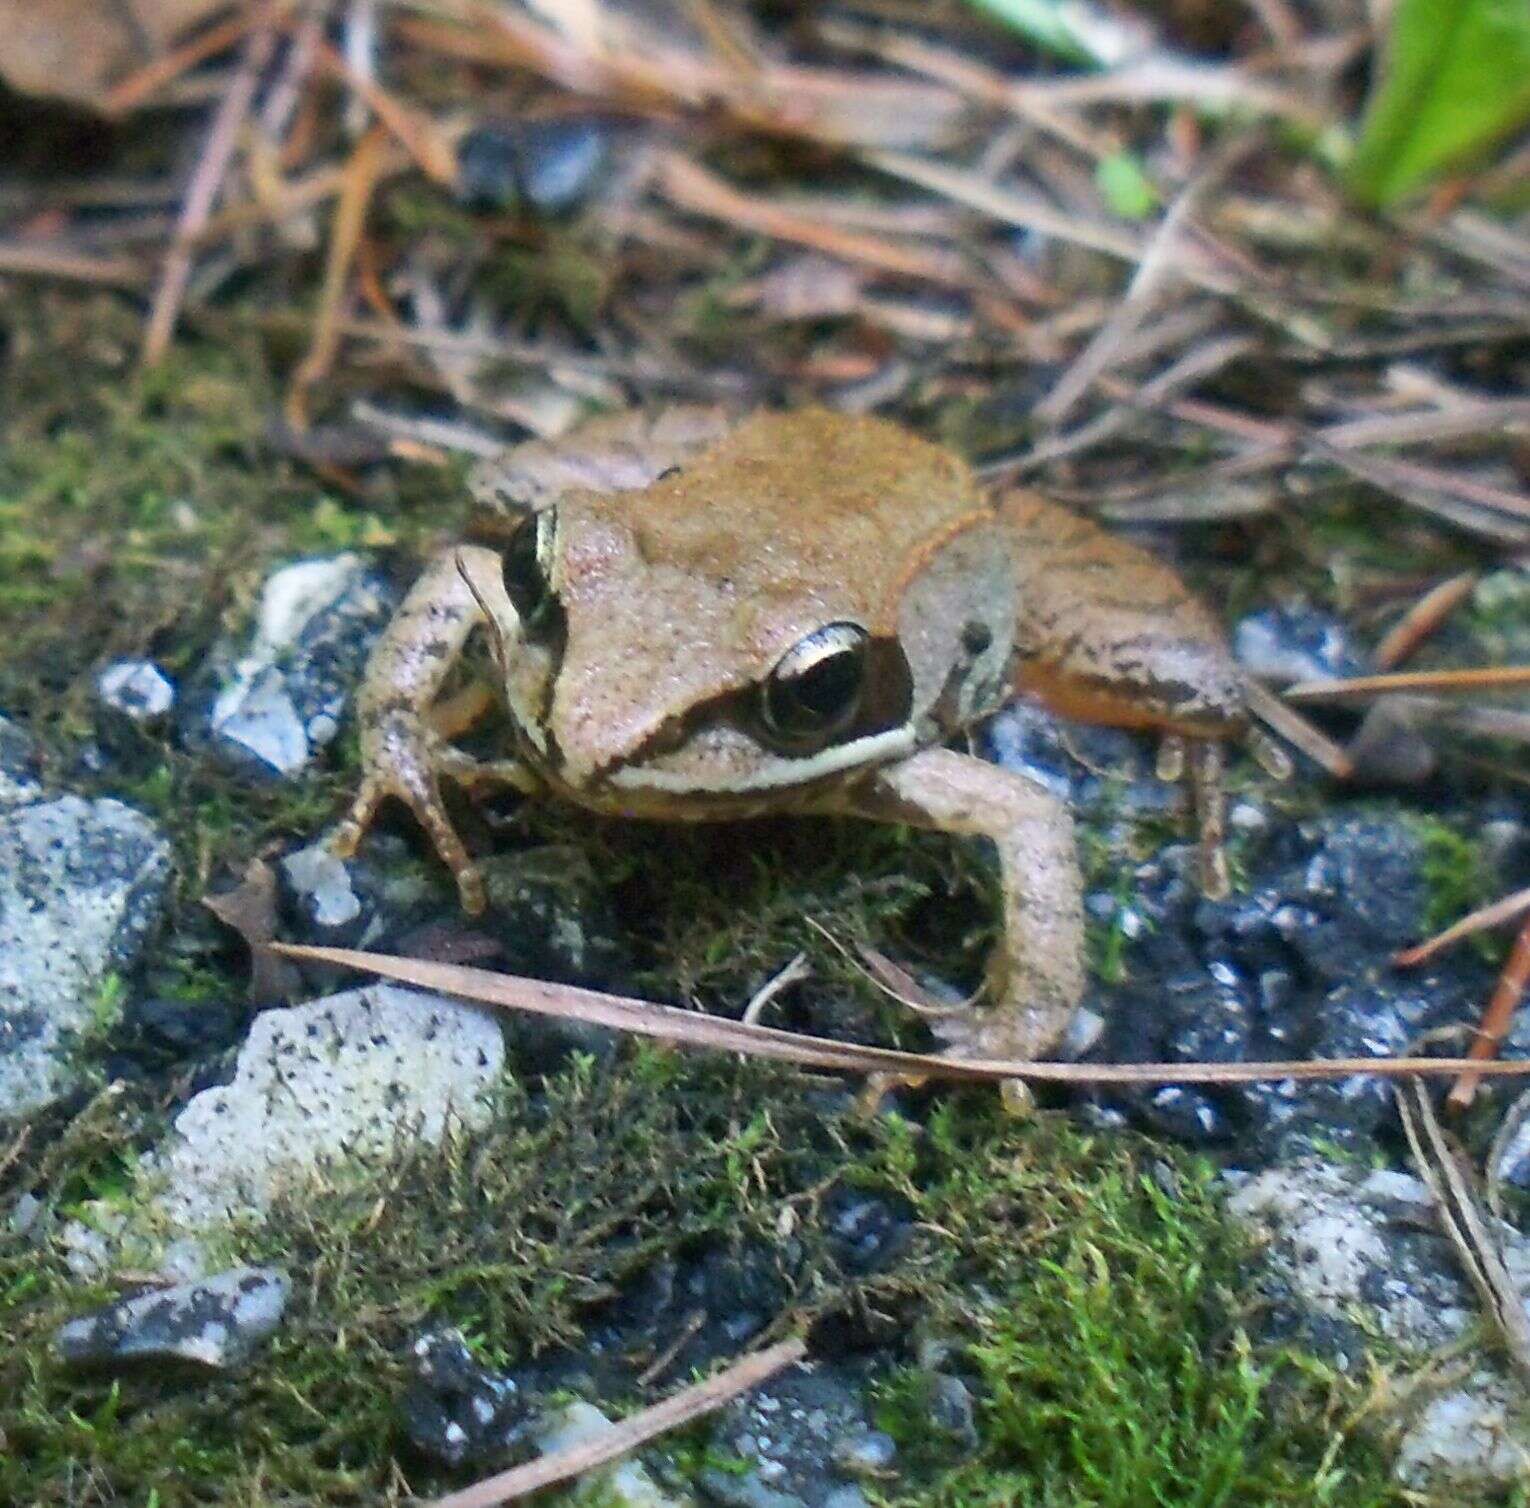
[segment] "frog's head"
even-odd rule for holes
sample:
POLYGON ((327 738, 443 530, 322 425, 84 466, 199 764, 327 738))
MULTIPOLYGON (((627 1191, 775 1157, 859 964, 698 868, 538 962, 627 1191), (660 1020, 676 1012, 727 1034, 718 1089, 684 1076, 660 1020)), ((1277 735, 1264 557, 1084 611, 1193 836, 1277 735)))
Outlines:
POLYGON ((970 713, 997 685, 1010 652, 1014 574, 961 463, 886 423, 827 413, 753 419, 690 465, 635 493, 570 492, 520 520, 492 576, 485 555, 463 555, 463 572, 485 613, 523 755, 553 784, 581 799, 613 808, 695 815, 753 805, 903 756, 970 713))

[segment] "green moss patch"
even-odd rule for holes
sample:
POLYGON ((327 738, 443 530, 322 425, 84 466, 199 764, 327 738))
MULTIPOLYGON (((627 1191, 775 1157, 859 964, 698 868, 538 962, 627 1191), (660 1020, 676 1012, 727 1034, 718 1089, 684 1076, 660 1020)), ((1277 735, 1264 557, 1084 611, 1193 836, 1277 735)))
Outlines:
MULTIPOLYGON (((580 1059, 535 1097, 511 1083, 487 1132, 414 1154, 358 1183, 295 1192, 264 1226, 237 1234, 230 1257, 283 1264, 295 1279, 293 1305, 276 1339, 241 1376, 212 1380, 141 1373, 113 1380, 70 1375, 52 1358, 47 1340, 60 1320, 112 1295, 71 1285, 51 1248, 9 1233, 0 1240, 0 1326, 13 1341, 0 1356, 0 1501, 23 1503, 389 1503, 459 1482, 409 1456, 395 1422, 410 1337, 425 1323, 461 1325, 486 1363, 511 1367, 539 1357, 579 1357, 588 1330, 653 1262, 711 1248, 746 1255, 776 1298, 771 1335, 806 1326, 828 1358, 846 1335, 876 1338, 899 1363, 883 1374, 880 1413, 901 1444, 899 1480, 884 1485, 888 1503, 1115 1505, 1319 1502, 1393 1502, 1377 1459, 1339 1426, 1342 1383, 1279 1358, 1255 1358, 1240 1328, 1246 1255, 1219 1215, 1209 1168, 1131 1137, 1084 1136, 1061 1118, 1006 1119, 987 1095, 945 1099, 924 1129, 891 1115, 867 1120, 810 1093, 798 1074, 637 1047, 603 1068, 580 1059), (882 1197, 912 1217, 908 1238, 868 1271, 835 1242, 825 1210, 847 1194, 882 1197), (932 1416, 918 1342, 940 1347, 943 1370, 965 1378, 977 1405, 978 1444, 944 1435, 932 1416)), ((619 1413, 679 1385, 675 1374, 642 1388, 633 1382, 668 1336, 591 1370, 582 1388, 619 1413)), ((22 1153, 9 1172, 12 1193, 48 1171, 22 1153)), ((669 1447, 676 1463, 704 1455, 705 1427, 669 1447)), ((86 1162, 110 1170, 100 1145, 86 1162)))

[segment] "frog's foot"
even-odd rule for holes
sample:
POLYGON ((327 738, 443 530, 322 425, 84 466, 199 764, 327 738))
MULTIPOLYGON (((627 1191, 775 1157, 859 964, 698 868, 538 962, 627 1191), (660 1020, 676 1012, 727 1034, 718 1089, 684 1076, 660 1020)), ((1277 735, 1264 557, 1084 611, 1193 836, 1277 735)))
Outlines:
POLYGON ((385 727, 369 730, 363 741, 365 775, 347 816, 339 823, 327 846, 339 858, 352 857, 383 801, 394 797, 408 806, 455 877, 463 909, 476 916, 487 906, 483 879, 458 834, 441 798, 439 774, 444 772, 460 778, 457 752, 444 746, 432 732, 412 718, 407 725, 396 718, 385 727))
MULTIPOLYGON (((1156 771, 1159 779, 1176 783, 1188 777, 1199 828, 1199 867, 1202 892, 1211 900, 1225 899, 1231 888, 1224 846, 1226 825, 1225 744, 1217 738, 1186 739, 1183 735, 1169 734, 1160 741, 1156 771)), ((1284 750, 1256 729, 1250 729, 1245 738, 1249 751, 1272 778, 1287 779, 1291 772, 1291 762, 1284 750)))
POLYGON ((1053 1054, 1065 1037, 1075 1012, 1075 1002, 1048 997, 1053 992, 1043 983, 1033 992, 1026 983, 1014 981, 1015 970, 997 956, 990 968, 986 986, 974 1000, 954 1007, 917 1007, 942 1047, 941 1056, 971 1060, 1030 1061, 1053 1054))
MULTIPOLYGON (((1186 739, 1183 734, 1169 733, 1158 744, 1158 779, 1176 783, 1184 779, 1189 768, 1189 784, 1201 837, 1201 892, 1213 901, 1225 901, 1232 890, 1232 881, 1227 874, 1227 853, 1222 846, 1227 836, 1227 790, 1222 779, 1226 757, 1221 739, 1186 739)), ((1254 727, 1247 733, 1248 750, 1270 776, 1280 781, 1291 776, 1291 761, 1284 749, 1254 727)))

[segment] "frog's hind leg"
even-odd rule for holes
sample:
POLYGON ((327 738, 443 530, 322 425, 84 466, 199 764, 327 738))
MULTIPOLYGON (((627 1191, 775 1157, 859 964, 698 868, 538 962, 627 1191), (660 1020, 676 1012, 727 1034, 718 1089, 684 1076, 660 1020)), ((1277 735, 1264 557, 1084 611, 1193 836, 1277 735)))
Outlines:
POLYGON ((493 691, 482 679, 475 678, 454 692, 443 696, 432 704, 428 712, 429 723, 440 738, 449 740, 469 731, 494 709, 496 701, 493 691))

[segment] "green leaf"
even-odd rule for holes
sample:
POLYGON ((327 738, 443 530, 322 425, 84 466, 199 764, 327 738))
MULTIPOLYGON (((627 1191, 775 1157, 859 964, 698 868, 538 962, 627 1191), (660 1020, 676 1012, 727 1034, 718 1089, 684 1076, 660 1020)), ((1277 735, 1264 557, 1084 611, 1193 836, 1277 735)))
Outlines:
POLYGON ((1159 195, 1136 155, 1129 151, 1122 150, 1100 160, 1095 171, 1096 185, 1113 212, 1120 217, 1140 220, 1150 215, 1159 202, 1159 195))
POLYGON ((1070 22, 1064 5, 1057 0, 969 0, 973 5, 1018 31, 1039 48, 1070 62, 1095 65, 1101 61, 1095 50, 1070 22))
POLYGON ((1352 191, 1375 205, 1394 202, 1448 167, 1479 153, 1530 118, 1530 0, 1398 0, 1378 79, 1370 98, 1348 174, 1352 191))

